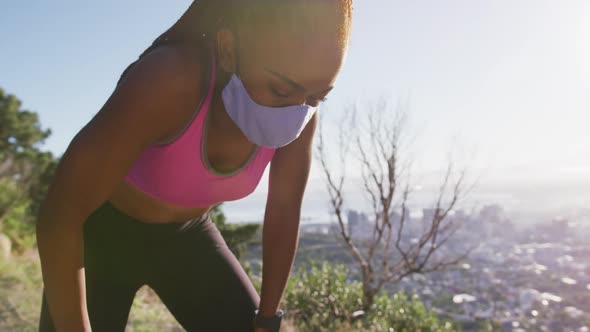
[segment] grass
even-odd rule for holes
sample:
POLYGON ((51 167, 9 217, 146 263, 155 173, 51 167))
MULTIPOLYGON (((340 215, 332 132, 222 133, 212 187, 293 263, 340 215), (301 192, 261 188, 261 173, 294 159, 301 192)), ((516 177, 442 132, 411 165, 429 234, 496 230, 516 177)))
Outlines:
POLYGON ((41 297, 41 275, 39 261, 36 253, 30 252, 26 252, 18 256, 14 256, 9 259, 0 258, 0 331, 36 331, 38 326, 38 320, 40 311, 41 297))
POLYGON ((132 306, 127 326, 127 331, 146 332, 157 332, 162 331, 179 332, 184 331, 152 289, 144 285, 137 293, 132 306))

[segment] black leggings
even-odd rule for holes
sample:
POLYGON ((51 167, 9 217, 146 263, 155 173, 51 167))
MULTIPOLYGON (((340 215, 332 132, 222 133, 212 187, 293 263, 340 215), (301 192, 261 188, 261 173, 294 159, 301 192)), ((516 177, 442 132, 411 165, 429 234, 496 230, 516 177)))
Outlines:
MULTIPOLYGON (((155 291, 178 322, 188 331, 217 331, 230 332, 253 331, 252 321, 259 303, 259 297, 248 276, 226 244, 220 233, 208 215, 187 222, 166 224, 147 224, 124 214, 107 202, 89 216, 84 227, 86 288, 88 312, 93 332, 111 332, 124 331, 135 294, 140 287, 147 285, 155 291)), ((48 311, 45 296, 43 296, 39 331, 55 331, 48 311)))

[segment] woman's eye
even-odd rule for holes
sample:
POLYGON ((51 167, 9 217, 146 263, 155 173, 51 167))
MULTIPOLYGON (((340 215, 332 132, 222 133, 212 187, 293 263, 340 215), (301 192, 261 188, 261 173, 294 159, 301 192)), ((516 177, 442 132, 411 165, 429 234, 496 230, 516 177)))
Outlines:
POLYGON ((313 98, 309 103, 309 105, 314 106, 314 107, 319 106, 320 103, 322 103, 326 102, 328 98, 326 97, 322 97, 324 98, 313 98))
POLYGON ((316 98, 311 100, 306 104, 312 107, 318 107, 319 105, 327 100, 327 98, 323 98, 319 99, 316 98))
POLYGON ((271 92, 277 97, 284 98, 288 97, 288 94, 285 93, 274 88, 271 88, 271 92))

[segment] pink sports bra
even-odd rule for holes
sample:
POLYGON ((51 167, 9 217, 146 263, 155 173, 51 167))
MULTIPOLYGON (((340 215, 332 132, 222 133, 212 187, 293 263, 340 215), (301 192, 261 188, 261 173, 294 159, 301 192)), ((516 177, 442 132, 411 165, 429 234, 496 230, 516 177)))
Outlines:
POLYGON ((143 192, 161 201, 174 205, 190 207, 208 207, 224 201, 236 200, 245 197, 254 191, 260 181, 265 169, 273 157, 275 149, 257 146, 246 162, 240 167, 230 173, 220 173, 214 170, 208 162, 206 150, 207 144, 207 124, 214 88, 216 68, 214 56, 212 56, 211 77, 207 95, 201 102, 196 115, 186 129, 171 143, 153 145, 144 150, 127 175, 124 180, 133 185, 143 192))

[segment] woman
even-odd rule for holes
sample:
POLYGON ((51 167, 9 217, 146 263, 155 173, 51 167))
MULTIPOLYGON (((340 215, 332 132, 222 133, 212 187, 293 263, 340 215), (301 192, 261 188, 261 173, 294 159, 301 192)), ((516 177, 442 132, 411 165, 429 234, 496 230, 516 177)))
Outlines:
POLYGON ((159 296, 180 324, 188 331, 277 331, 282 313, 279 305, 291 268, 297 244, 301 202, 310 169, 312 140, 317 120, 316 109, 332 88, 343 63, 349 39, 352 9, 351 0, 210 0, 194 2, 178 22, 158 38, 122 75, 113 93, 95 116, 73 139, 61 161, 39 216, 37 234, 45 288, 40 325, 41 331, 123 331, 135 293, 142 285, 149 285, 159 296), (254 190, 269 162, 270 176, 263 230, 263 277, 260 297, 209 217, 208 210, 219 202, 243 198, 254 190))

